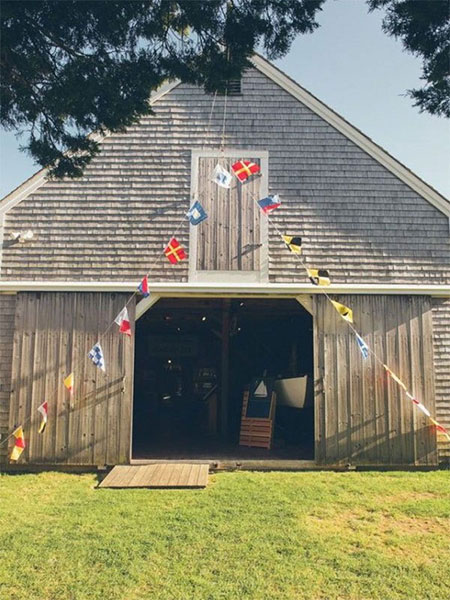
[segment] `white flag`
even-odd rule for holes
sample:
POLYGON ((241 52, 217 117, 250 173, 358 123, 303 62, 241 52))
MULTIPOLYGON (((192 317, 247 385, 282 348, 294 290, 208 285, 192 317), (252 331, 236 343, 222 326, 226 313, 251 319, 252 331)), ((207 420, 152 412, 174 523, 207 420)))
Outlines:
POLYGON ((103 351, 98 341, 92 348, 87 356, 93 361, 93 363, 103 371, 106 372, 105 361, 103 351))
POLYGON ((225 188, 229 190, 232 179, 232 175, 225 169, 219 164, 217 164, 212 174, 212 181, 219 185, 219 186, 225 188))

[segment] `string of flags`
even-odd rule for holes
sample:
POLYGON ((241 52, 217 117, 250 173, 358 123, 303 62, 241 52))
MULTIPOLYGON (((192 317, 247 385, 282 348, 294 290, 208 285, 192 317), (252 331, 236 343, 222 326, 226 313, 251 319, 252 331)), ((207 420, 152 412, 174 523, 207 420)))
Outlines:
MULTIPOLYGON (((349 324, 354 333, 358 347, 361 352, 363 359, 367 359, 371 352, 382 365, 387 374, 394 382, 398 384, 405 394, 430 421, 435 427, 438 432, 442 434, 450 441, 450 435, 444 427, 432 417, 430 411, 408 391, 407 387, 399 377, 371 351, 366 342, 353 327, 353 313, 352 309, 332 299, 323 291, 326 296, 342 319, 349 324)), ((260 166, 252 161, 242 159, 231 165, 232 174, 219 164, 215 167, 210 179, 220 187, 230 189, 234 174, 240 183, 244 183, 250 178, 260 173, 260 166)), ((187 254, 184 248, 173 235, 164 249, 163 253, 171 264, 175 265, 187 258, 187 254)), ((329 272, 325 269, 317 269, 307 268, 299 256, 309 279, 314 286, 327 287, 331 282, 329 272)), ((15 429, 9 437, 14 437, 14 444, 10 456, 10 460, 17 461, 26 447, 23 424, 15 429)), ((207 219, 208 215, 197 199, 189 209, 186 216, 192 226, 197 226, 202 222, 207 219)), ((256 201, 257 205, 268 218, 270 213, 281 206, 281 201, 278 195, 269 195, 256 201)), ((106 373, 105 355, 98 340, 89 352, 88 356, 95 366, 106 373)), ((130 320, 126 304, 113 321, 119 326, 119 332, 128 336, 132 335, 130 320)), ((291 253, 298 255, 302 255, 302 237, 286 235, 279 233, 282 240, 291 253)), ((48 402, 44 401, 37 409, 41 417, 38 432, 43 434, 48 421, 48 402)), ((139 293, 145 298, 150 296, 148 280, 148 275, 145 275, 133 295, 139 293)), ((64 385, 72 397, 74 393, 74 373, 73 371, 62 380, 64 385)))

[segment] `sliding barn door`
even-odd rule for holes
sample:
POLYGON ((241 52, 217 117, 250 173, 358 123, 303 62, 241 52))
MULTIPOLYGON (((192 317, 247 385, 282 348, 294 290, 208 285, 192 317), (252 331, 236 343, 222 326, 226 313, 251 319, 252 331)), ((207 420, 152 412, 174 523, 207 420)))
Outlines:
MULTIPOLYGON (((130 455, 130 437, 132 406, 134 353, 134 332, 131 338, 118 332, 118 327, 114 324, 100 340, 106 363, 106 374, 97 368, 87 356, 91 348, 122 308, 129 296, 125 294, 101 293, 20 293, 17 297, 10 410, 10 428, 23 424, 27 445, 20 462, 85 465, 96 465, 128 463, 130 455), (48 403, 48 424, 43 434, 38 433, 40 418, 37 408, 45 399, 48 403), (64 387, 63 378, 73 370, 75 375, 73 397, 64 387)), ((134 323, 134 305, 127 306, 131 319, 134 323)))
POLYGON ((316 296, 314 313, 316 460, 322 463, 384 464, 399 465, 436 465, 436 432, 425 415, 417 410, 398 385, 384 372, 383 361, 405 383, 408 388, 434 415, 435 411, 431 299, 423 296, 357 296, 337 297, 341 303, 352 308, 356 327, 370 347, 383 362, 378 362, 372 354, 365 360, 358 347, 354 334, 325 297, 316 296))
MULTIPOLYGON (((209 272, 235 273, 249 276, 253 273, 259 278, 262 263, 261 256, 262 239, 260 210, 256 202, 262 195, 261 176, 253 176, 246 182, 242 183, 234 176, 229 190, 220 187, 210 179, 219 158, 199 157, 197 167, 197 180, 196 195, 209 217, 197 227, 190 229, 196 237, 195 250, 195 262, 193 266, 198 274, 209 272)), ((243 157, 221 157, 220 164, 230 172, 232 164, 243 157)), ((260 159, 256 158, 245 158, 260 165, 260 159)))

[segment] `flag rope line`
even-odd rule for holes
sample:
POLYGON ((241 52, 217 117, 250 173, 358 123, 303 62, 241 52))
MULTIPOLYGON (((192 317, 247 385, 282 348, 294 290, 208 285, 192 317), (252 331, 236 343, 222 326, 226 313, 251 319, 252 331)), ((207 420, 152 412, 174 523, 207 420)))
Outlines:
MULTIPOLYGON (((411 394, 406 386, 366 343, 365 346, 368 351, 380 365, 382 365, 386 372, 395 376, 394 380, 404 391, 407 397, 412 400, 414 404, 421 405, 427 410, 428 414, 424 413, 436 428, 450 440, 450 436, 445 429, 436 420, 431 417, 431 412, 411 394)), ((0 441, 0 447, 12 438, 19 427, 23 427, 27 424, 34 421, 31 413, 20 425, 15 426, 12 432, 4 439, 0 441)), ((148 268, 144 277, 148 277, 151 271, 156 265, 164 254, 166 246, 155 258, 148 268)), ((340 315, 353 333, 358 337, 364 341, 364 339, 351 322, 340 315)), ((284 243, 283 236, 274 220, 266 212, 266 217, 284 243)), ((224 153, 224 139, 226 112, 226 89, 225 96, 221 152, 224 153)), ((108 326, 97 338, 97 344, 107 334, 116 322, 114 318, 108 326)), ((317 285, 318 291, 323 294, 334 307, 333 301, 327 292, 319 285, 317 285)), ((295 252, 296 257, 300 262, 309 278, 308 269, 301 255, 295 252)), ((169 239, 174 238, 185 222, 185 215, 169 239)), ((126 308, 139 292, 136 288, 123 307, 126 308)), ((215 94, 213 101, 207 131, 208 135, 214 108, 216 96, 215 94)), ((259 211, 260 207, 254 194, 249 190, 249 196, 255 203, 259 211)), ((79 360, 75 362, 70 373, 75 373, 76 369, 81 363, 81 355, 79 360)), ((236 185, 230 188, 230 191, 238 187, 237 180, 236 185)), ((86 395, 78 401, 86 399, 86 395)), ((87 359, 83 356, 83 362, 87 359)), ((193 198, 189 197, 190 203, 193 198)), ((266 243, 269 245, 269 238, 266 243)), ((202 194, 197 195, 202 197, 202 194)))
MULTIPOLYGON (((0 447, 11 439, 14 435, 18 427, 24 427, 29 424, 33 424, 34 422, 32 413, 27 418, 22 421, 20 425, 15 426, 5 439, 0 440, 0 447)), ((150 276, 150 272, 164 255, 165 247, 155 258, 148 268, 147 266, 147 271, 144 275, 144 277, 150 276)), ((217 95, 217 91, 216 90, 213 99, 207 127, 206 136, 207 138, 209 136, 210 128, 217 95)), ((115 324, 115 319, 113 319, 108 326, 98 337, 96 343, 99 343, 115 324)), ((179 223, 174 233, 170 236, 169 240, 175 237, 178 232, 186 221, 186 214, 179 223)), ((123 308, 127 308, 134 298, 139 293, 137 288, 130 297, 123 308)), ((81 363, 81 357, 76 361, 70 371, 71 373, 75 373, 76 369, 81 363)), ((188 199, 190 206, 194 198, 192 194, 182 200, 188 199)), ((203 197, 204 192, 196 195, 199 197, 203 197)), ((83 401, 87 396, 83 397, 77 401, 83 401)), ((225 122, 225 110, 224 112, 224 124, 225 122)), ((83 356, 83 362, 87 359, 83 356)))
MULTIPOLYGON (((12 438, 17 428, 21 426, 22 428, 33 422, 34 415, 30 414, 27 418, 21 421, 21 424, 15 426, 5 439, 0 441, 0 447, 12 438)), ((164 254, 164 250, 160 251, 148 268, 148 272, 143 276, 148 276, 152 268, 154 268, 164 254)), ((97 344, 101 341, 115 324, 115 320, 113 319, 108 326, 97 338, 97 344)), ((85 355, 79 357, 77 361, 73 365, 70 370, 71 373, 75 373, 78 367, 87 359, 85 355)), ((185 216, 179 223, 174 233, 169 239, 171 239, 175 236, 186 221, 185 216)), ((131 295, 124 306, 125 309, 138 293, 137 288, 131 295)), ((87 396, 83 396, 82 398, 77 398, 78 402, 85 400, 87 396)))
MULTIPOLYGON (((403 390, 408 398, 414 402, 412 404, 421 405, 426 409, 429 414, 423 413, 422 409, 419 409, 443 435, 450 441, 450 435, 443 426, 438 423, 431 415, 430 411, 410 393, 407 387, 399 377, 395 379, 391 376, 396 374, 389 368, 367 344, 365 344, 368 351, 375 359, 403 390)), ((351 323, 340 315, 347 325, 355 335, 364 341, 363 337, 351 323)), ((268 214, 266 214, 269 223, 273 225, 278 235, 279 235, 282 240, 284 238, 276 224, 268 214)), ((333 301, 327 292, 319 285, 317 285, 319 292, 323 294, 334 307, 333 301)), ((299 259, 308 276, 308 269, 300 254, 295 254, 296 258, 299 259)), ((250 191, 249 194, 259 208, 259 206, 255 197, 250 191)), ((269 240, 267 242, 269 245, 269 240)))

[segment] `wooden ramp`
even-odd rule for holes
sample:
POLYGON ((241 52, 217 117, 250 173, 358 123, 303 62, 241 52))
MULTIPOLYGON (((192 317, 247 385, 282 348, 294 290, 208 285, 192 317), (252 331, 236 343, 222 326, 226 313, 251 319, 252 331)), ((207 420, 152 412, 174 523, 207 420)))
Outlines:
POLYGON ((102 488, 205 488, 208 482, 209 464, 173 463, 161 463, 157 464, 151 464, 134 466, 130 465, 116 465, 99 485, 102 488))

